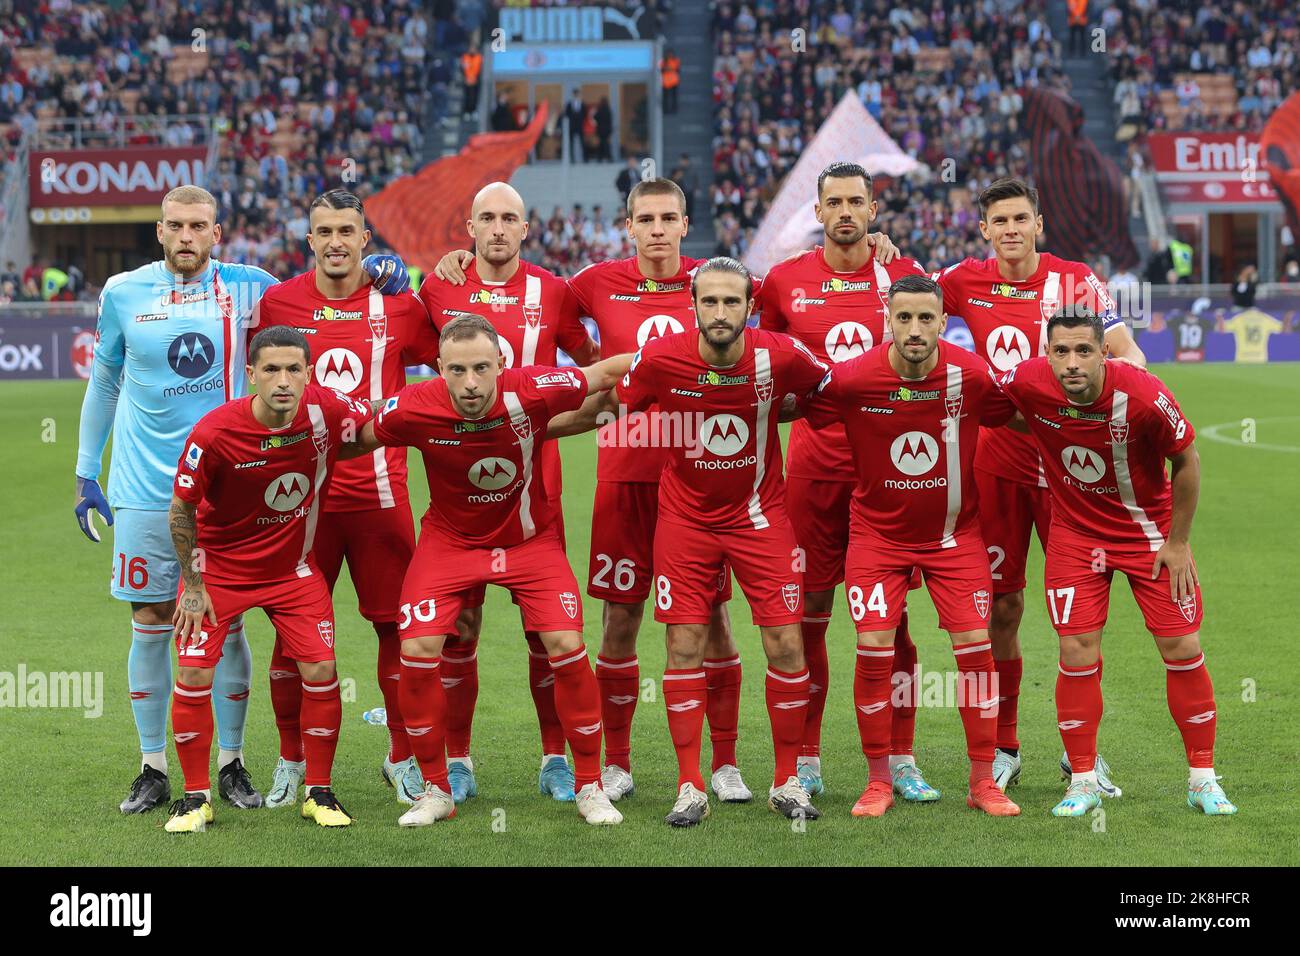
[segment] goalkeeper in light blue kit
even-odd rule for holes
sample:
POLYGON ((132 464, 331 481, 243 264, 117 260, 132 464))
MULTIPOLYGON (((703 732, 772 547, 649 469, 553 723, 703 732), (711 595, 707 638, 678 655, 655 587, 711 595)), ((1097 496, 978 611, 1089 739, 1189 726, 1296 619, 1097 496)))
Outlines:
MULTIPOLYGON (((111 594, 132 605, 132 638, 128 660, 129 691, 142 754, 142 767, 120 808, 123 813, 142 813, 170 800, 165 734, 172 687, 171 650, 174 611, 180 576, 167 521, 175 470, 186 437, 204 414, 245 391, 245 345, 248 318, 265 289, 279 281, 258 267, 212 260, 210 251, 222 239, 215 197, 196 185, 174 188, 164 198, 157 234, 165 259, 110 277, 101 294, 93 364, 81 414, 76 477, 76 517, 88 539, 100 541, 94 514, 115 527, 111 594), (99 484, 103 453, 111 431, 115 439, 107 501, 99 484)), ((219 795, 238 808, 253 809, 263 805, 241 758, 252 660, 241 620, 231 626, 213 686, 218 732, 219 795)), ((363 263, 383 294, 397 294, 409 287, 406 270, 395 256, 369 256, 363 263)))

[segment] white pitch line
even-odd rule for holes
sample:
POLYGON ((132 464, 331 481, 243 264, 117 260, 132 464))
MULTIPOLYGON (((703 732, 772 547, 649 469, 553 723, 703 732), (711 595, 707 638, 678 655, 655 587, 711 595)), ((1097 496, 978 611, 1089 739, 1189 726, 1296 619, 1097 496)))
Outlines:
MULTIPOLYGON (((1228 437, 1218 434, 1220 430, 1229 428, 1240 430, 1244 427, 1241 420, 1213 425, 1199 430, 1196 435, 1218 442, 1240 448, 1269 450, 1290 453, 1300 453, 1300 447, 1295 446, 1256 442, 1243 442, 1238 438, 1228 437)), ((1300 421, 1300 416, 1281 417, 1254 419, 1255 426, 1267 422, 1289 422, 1300 421)))

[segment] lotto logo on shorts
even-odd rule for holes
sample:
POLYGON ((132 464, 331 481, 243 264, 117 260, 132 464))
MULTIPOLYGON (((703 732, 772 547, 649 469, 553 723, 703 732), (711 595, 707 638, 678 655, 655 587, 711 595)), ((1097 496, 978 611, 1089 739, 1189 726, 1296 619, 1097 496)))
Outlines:
POLYGON ((990 605, 990 593, 987 589, 982 589, 973 593, 973 602, 978 614, 982 618, 987 618, 990 605))
POLYGON ((328 648, 332 648, 334 644, 334 623, 330 620, 323 620, 317 623, 318 632, 323 642, 328 648))
POLYGON ((572 592, 563 592, 559 594, 559 599, 563 609, 570 619, 576 619, 578 604, 577 596, 572 592))
POLYGON ((782 598, 789 611, 794 612, 798 610, 800 602, 800 585, 793 583, 782 585, 782 598))
POLYGON ((1179 611, 1188 623, 1193 623, 1196 616, 1196 601, 1194 593, 1178 602, 1179 611))

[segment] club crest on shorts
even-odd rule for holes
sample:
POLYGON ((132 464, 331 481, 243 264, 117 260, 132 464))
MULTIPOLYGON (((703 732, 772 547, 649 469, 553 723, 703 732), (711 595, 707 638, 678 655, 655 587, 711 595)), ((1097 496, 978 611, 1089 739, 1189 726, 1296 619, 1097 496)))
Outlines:
POLYGON ((771 402, 773 394, 774 384, 771 378, 763 381, 755 381, 754 386, 757 396, 760 402, 766 404, 771 402))
POLYGON ((565 612, 570 619, 576 619, 578 607, 578 600, 576 594, 572 592, 563 592, 559 594, 560 602, 565 612))
POLYGON ((334 644, 334 624, 332 620, 320 620, 317 625, 318 632, 326 647, 333 648, 334 644))
POLYGON ((531 419, 526 415, 511 417, 510 425, 521 442, 525 442, 530 440, 532 436, 532 426, 531 419))
POLYGON ((978 614, 982 618, 987 618, 990 606, 990 592, 986 589, 982 589, 973 593, 973 602, 978 614))
POLYGON ((950 418, 955 420, 959 418, 963 404, 963 397, 960 393, 954 396, 945 396, 945 407, 950 418))
POLYGON ((796 583, 790 583, 782 586, 781 592, 783 600, 789 611, 794 612, 799 609, 800 599, 800 585, 796 583))
POLYGON ((369 325, 373 336, 373 340, 377 342, 386 341, 386 314, 382 313, 376 316, 371 314, 368 318, 369 325))
POLYGON ((1113 444, 1125 444, 1129 436, 1129 422, 1121 422, 1113 420, 1108 423, 1113 444))
POLYGON ((1193 623, 1196 615, 1196 600, 1194 593, 1178 602, 1179 611, 1188 623, 1193 623))

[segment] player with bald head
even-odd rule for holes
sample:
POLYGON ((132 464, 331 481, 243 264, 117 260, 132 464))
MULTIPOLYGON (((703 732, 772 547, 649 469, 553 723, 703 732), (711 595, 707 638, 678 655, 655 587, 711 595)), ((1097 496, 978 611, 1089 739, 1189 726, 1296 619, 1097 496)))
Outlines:
MULTIPOLYGON (((453 284, 430 274, 418 293, 438 329, 465 315, 482 315, 494 326, 506 368, 558 365, 558 349, 562 349, 580 366, 594 362, 600 352, 580 320, 578 303, 564 281, 551 273, 520 259, 520 250, 529 228, 522 196, 506 182, 492 182, 475 195, 465 229, 474 246, 474 258, 466 264, 464 284, 453 284)), ((477 648, 484 592, 481 588, 466 602, 454 635, 449 635, 442 657, 442 679, 447 698, 447 757, 451 793, 457 804, 478 793, 470 751, 472 722, 478 691, 477 648)), ((541 729, 542 757, 538 789, 558 800, 574 800, 574 777, 565 755, 565 735, 554 703, 554 681, 546 651, 537 634, 525 630, 529 653, 529 682, 541 729)), ((542 457, 546 491, 553 496, 557 515, 562 516, 558 503, 562 488, 559 448, 553 443, 546 444, 542 457)))

